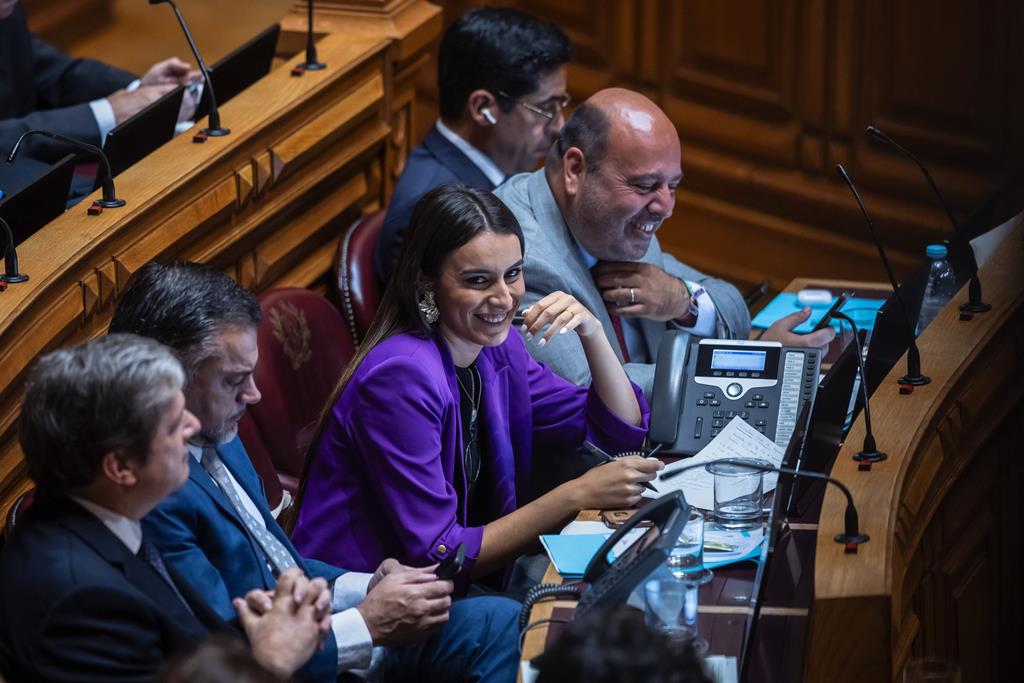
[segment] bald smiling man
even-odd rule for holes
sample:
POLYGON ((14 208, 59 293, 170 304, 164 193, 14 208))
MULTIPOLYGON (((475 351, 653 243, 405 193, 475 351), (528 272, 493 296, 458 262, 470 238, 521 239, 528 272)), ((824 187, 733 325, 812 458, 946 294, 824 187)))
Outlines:
MULTIPOLYGON (((680 141, 675 127, 661 109, 645 96, 629 90, 613 88, 600 91, 577 108, 550 150, 544 169, 515 176, 495 191, 520 221, 526 242, 524 272, 527 290, 523 305, 530 305, 556 289, 572 294, 601 320, 605 333, 633 381, 649 394, 653 386, 654 363, 664 330, 681 329, 699 337, 746 339, 750 331, 750 318, 743 298, 733 285, 700 272, 662 252, 655 233, 674 210, 676 189, 683 180, 680 141)), ((580 385, 590 383, 589 370, 580 344, 569 335, 557 335, 546 346, 528 345, 532 354, 562 376, 580 385)), ((789 346, 823 346, 835 336, 831 328, 803 336, 791 331, 810 315, 809 308, 781 319, 762 337, 789 346)))

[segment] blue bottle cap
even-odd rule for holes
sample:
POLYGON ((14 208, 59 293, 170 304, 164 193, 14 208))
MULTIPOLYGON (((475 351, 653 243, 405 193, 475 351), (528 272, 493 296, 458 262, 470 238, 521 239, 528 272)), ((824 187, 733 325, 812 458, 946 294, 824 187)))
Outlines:
POLYGON ((947 255, 947 247, 944 245, 929 245, 926 249, 926 255, 930 258, 934 259, 945 258, 947 255))

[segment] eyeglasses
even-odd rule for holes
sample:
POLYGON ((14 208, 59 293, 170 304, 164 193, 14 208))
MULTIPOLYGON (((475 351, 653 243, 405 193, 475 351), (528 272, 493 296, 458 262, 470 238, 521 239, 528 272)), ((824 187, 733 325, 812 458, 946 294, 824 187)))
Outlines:
POLYGON ((550 121, 555 119, 558 115, 571 101, 571 95, 565 94, 550 104, 544 107, 540 107, 526 102, 518 101, 514 98, 503 91, 499 91, 498 95, 516 103, 529 111, 550 121))

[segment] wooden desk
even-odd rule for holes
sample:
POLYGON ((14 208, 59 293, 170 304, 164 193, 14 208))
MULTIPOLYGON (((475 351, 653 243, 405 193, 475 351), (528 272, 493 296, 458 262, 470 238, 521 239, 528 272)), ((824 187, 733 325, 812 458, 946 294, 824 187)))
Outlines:
MULTIPOLYGON (((392 37, 356 39, 341 33, 325 36, 318 44, 319 55, 330 67, 295 79, 289 72, 305 55, 299 54, 220 108, 222 121, 232 134, 195 145, 189 133, 174 139, 116 178, 117 192, 128 206, 88 217, 88 199, 32 236, 19 247, 20 266, 32 279, 0 293, 0 515, 28 486, 15 428, 27 368, 39 354, 104 333, 118 298, 132 275, 146 262, 185 259, 211 263, 255 291, 276 287, 308 287, 331 272, 338 235, 365 210, 385 206, 392 178, 404 155, 393 134, 395 126, 409 123, 394 112, 407 106, 411 91, 397 98, 395 41, 392 37)), ((428 13, 436 34, 440 29, 436 7, 428 13)))
MULTIPOLYGON (((933 382, 901 397, 894 380, 904 372, 902 359, 871 398, 875 437, 889 458, 863 473, 850 458, 864 440, 863 416, 856 421, 830 473, 848 485, 859 509, 861 532, 872 536, 856 554, 846 554, 832 537, 842 529, 845 501, 835 489, 815 489, 801 519, 788 519, 762 586, 762 607, 750 653, 749 681, 897 681, 910 656, 938 655, 959 662, 965 681, 1013 680, 1022 632, 1020 613, 1024 595, 1019 578, 1022 509, 1016 504, 1024 487, 1024 285, 1024 226, 1019 225, 981 272, 986 299, 995 309, 968 322, 959 321, 957 305, 966 299, 966 287, 919 338, 923 369, 933 382)), ((730 654, 730 631, 752 608, 740 600, 747 577, 741 566, 717 569, 715 582, 701 589, 700 626, 714 654, 730 654)), ((525 636, 523 659, 542 653, 548 629, 539 627, 525 636)), ((549 618, 554 608, 574 606, 572 600, 537 604, 530 621, 549 618)), ((836 288, 877 289, 878 283, 829 281, 836 288)), ((797 278, 786 290, 795 292, 812 281, 797 278)), ((550 567, 544 581, 561 581, 550 567)), ((593 512, 583 512, 580 519, 596 519, 593 512)))

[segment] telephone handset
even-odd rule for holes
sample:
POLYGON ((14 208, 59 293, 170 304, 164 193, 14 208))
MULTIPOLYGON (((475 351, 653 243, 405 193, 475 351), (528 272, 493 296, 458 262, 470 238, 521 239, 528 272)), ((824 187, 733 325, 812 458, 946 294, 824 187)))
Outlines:
POLYGON ((665 332, 659 349, 652 394, 649 438, 652 443, 665 444, 664 453, 694 455, 709 443, 732 418, 742 419, 776 443, 785 446, 793 432, 800 406, 805 399, 813 404, 817 388, 821 357, 819 349, 783 347, 779 342, 704 339, 692 344, 688 335, 676 329, 665 332))
POLYGON ((542 584, 531 589, 524 600, 520 616, 520 630, 527 627, 531 608, 536 601, 543 598, 570 595, 580 596, 574 615, 581 615, 597 605, 624 602, 634 588, 668 558, 688 519, 690 508, 681 491, 675 491, 649 503, 640 509, 608 538, 590 561, 580 584, 542 584), (643 535, 611 562, 608 557, 613 548, 631 531, 649 522, 643 535))

